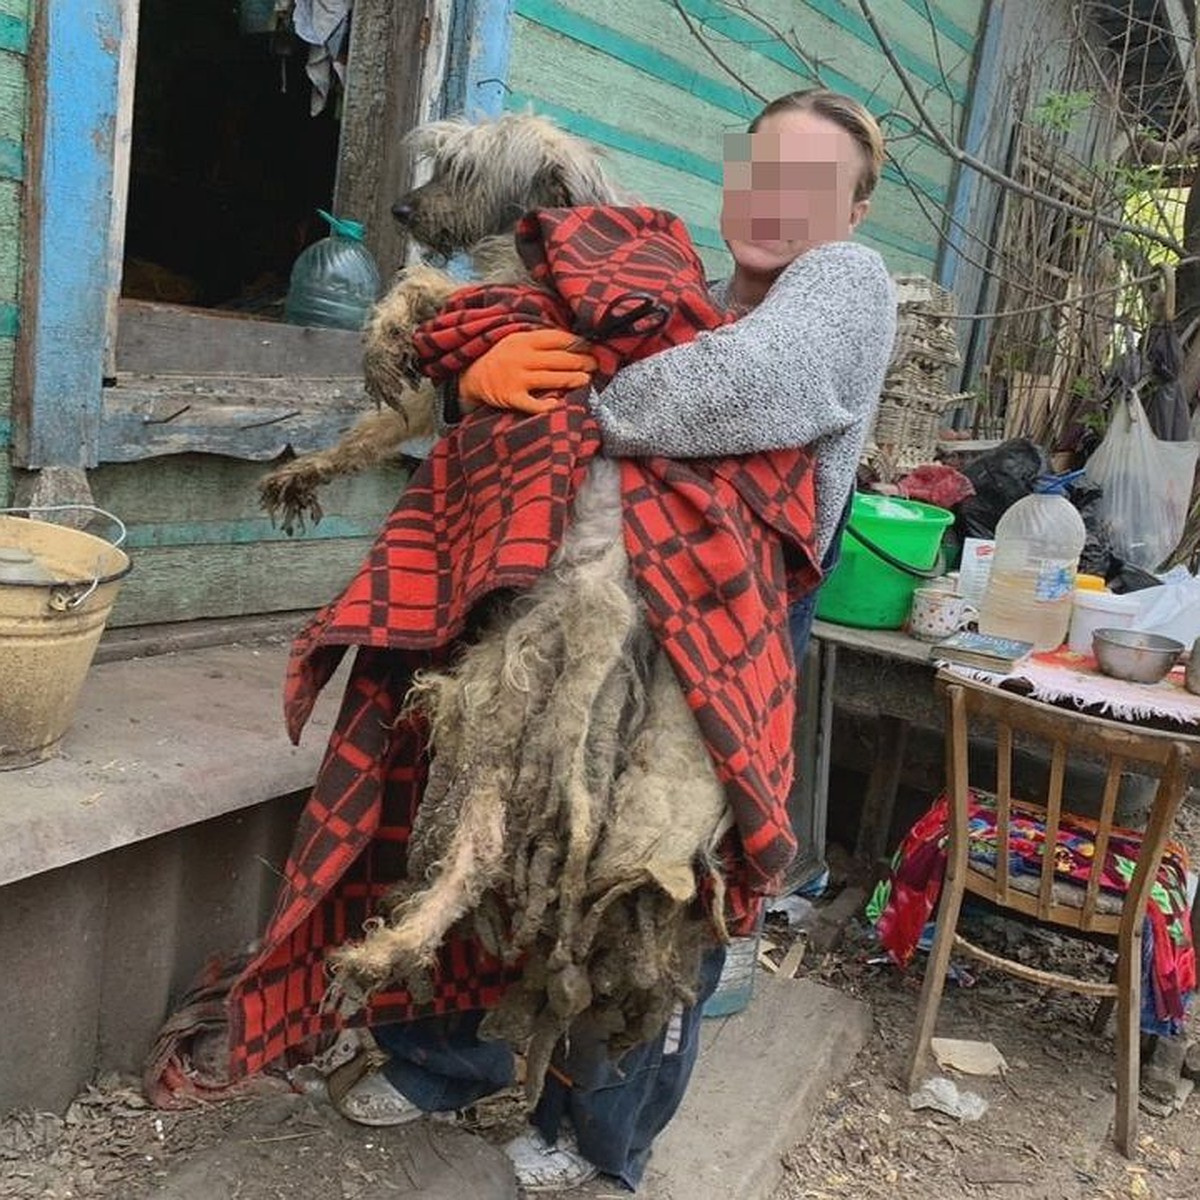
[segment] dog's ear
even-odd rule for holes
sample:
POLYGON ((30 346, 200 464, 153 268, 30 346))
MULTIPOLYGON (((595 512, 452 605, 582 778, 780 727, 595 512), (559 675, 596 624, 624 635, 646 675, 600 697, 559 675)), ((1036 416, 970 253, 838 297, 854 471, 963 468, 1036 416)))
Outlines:
POLYGON ((585 205, 603 205, 618 202, 616 190, 599 165, 592 162, 569 159, 547 163, 535 176, 534 187, 537 207, 571 207, 585 205))
POLYGON ((565 174, 565 169, 563 163, 551 162, 542 165, 531 182, 531 207, 544 208, 570 207, 580 202, 572 196, 565 174))

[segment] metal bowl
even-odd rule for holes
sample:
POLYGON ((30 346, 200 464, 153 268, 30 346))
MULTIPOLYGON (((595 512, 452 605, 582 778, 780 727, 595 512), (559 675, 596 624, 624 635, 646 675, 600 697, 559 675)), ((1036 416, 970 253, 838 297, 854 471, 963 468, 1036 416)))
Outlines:
POLYGON ((1160 635, 1113 628, 1101 628, 1093 633, 1093 652, 1103 673, 1115 678, 1140 683, 1153 684, 1163 679, 1177 661, 1184 648, 1182 643, 1160 635))

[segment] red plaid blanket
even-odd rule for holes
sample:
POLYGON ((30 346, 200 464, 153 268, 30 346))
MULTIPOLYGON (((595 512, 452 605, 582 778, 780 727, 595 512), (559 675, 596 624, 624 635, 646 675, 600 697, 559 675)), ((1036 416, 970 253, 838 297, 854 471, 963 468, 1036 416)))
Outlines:
MULTIPOLYGON (((412 666, 446 652, 463 632, 477 602, 498 589, 528 587, 547 566, 563 537, 571 501, 601 443, 582 391, 543 416, 481 411, 463 421, 418 469, 352 583, 295 642, 284 702, 290 734, 296 738, 347 645, 360 648, 326 758, 297 833, 280 898, 260 954, 232 989, 230 1008, 234 1075, 257 1071, 290 1047, 333 1025, 334 1015, 322 1011, 325 950, 354 937, 388 885, 403 874, 403 854, 425 773, 423 733, 399 713, 412 666)), ((731 799, 740 841, 731 891, 740 902, 732 916, 750 919, 755 895, 769 889, 796 849, 785 806, 791 779, 795 677, 786 620, 786 597, 804 594, 819 578, 811 556, 815 488, 810 454, 800 449, 723 460, 631 460, 621 463, 625 538, 634 577, 731 799)), ((654 209, 543 210, 522 220, 517 239, 535 286, 483 286, 461 292, 418 338, 426 372, 437 379, 454 373, 515 329, 552 325, 575 329, 595 344, 603 383, 621 364, 688 340, 725 319, 708 301, 701 267, 679 219, 654 209)), ((377 996, 368 1018, 374 1022, 493 1004, 504 989, 504 973, 477 948, 455 940, 446 947, 432 999, 420 1005, 404 991, 377 996)))

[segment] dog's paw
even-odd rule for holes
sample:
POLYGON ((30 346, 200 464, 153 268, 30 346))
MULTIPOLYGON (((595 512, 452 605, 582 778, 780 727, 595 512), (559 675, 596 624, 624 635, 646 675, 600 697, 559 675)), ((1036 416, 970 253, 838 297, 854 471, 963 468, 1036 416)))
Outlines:
POLYGON ((272 471, 259 484, 260 505, 288 537, 305 531, 309 524, 318 525, 323 516, 323 510, 318 498, 318 489, 324 481, 324 473, 312 463, 300 457, 272 471))

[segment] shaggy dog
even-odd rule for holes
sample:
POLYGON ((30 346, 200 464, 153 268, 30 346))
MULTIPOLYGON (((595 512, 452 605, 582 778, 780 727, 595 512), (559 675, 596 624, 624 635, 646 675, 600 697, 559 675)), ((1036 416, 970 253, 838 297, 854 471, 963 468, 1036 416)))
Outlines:
MULTIPOLYGON (((523 213, 536 208, 619 203, 625 200, 607 177, 595 149, 533 114, 507 114, 489 122, 437 121, 418 128, 406 139, 416 159, 431 164, 430 178, 394 203, 393 214, 418 244, 443 261, 463 251, 469 255, 473 274, 482 282, 511 282, 525 276, 513 244, 512 229, 523 213)), ((328 480, 378 465, 397 456, 404 441, 434 432, 434 390, 417 372, 411 342, 412 329, 435 314, 460 284, 443 271, 425 263, 402 270, 372 315, 364 334, 365 389, 380 409, 357 423, 333 449, 299 457, 271 472, 259 486, 263 506, 289 533, 322 516, 317 492, 328 480)))

